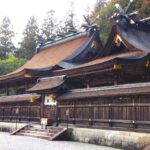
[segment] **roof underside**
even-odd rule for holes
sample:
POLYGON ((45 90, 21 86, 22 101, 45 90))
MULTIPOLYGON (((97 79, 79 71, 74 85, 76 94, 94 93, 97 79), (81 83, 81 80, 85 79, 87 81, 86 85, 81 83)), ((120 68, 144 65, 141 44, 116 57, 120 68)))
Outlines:
POLYGON ((35 96, 34 97, 35 99, 39 99, 40 97, 40 95, 34 94, 24 94, 20 95, 6 96, 0 97, 0 103, 9 103, 13 102, 11 103, 18 102, 22 102, 29 101, 31 97, 35 96))

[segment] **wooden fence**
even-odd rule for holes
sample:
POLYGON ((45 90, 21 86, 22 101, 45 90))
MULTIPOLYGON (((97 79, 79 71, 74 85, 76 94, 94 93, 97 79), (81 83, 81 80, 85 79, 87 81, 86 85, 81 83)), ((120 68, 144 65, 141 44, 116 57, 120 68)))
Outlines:
POLYGON ((15 122, 16 120, 20 122, 27 121, 39 121, 40 119, 40 106, 5 106, 1 107, 0 105, 0 121, 9 121, 13 122, 13 121, 15 122))
POLYGON ((6 106, 0 106, 0 121, 6 121, 13 122, 13 121, 15 122, 16 120, 20 122, 26 122, 33 121, 40 122, 40 119, 43 118, 48 118, 52 120, 54 123, 56 120, 56 106, 44 106, 43 110, 44 110, 42 114, 41 109, 42 109, 40 105, 21 105, 15 106, 10 104, 6 106))
POLYGON ((65 100, 59 101, 57 117, 57 122, 60 123, 67 123, 73 124, 77 126, 82 126, 98 128, 116 128, 114 129, 121 128, 127 130, 131 130, 150 131, 150 95, 136 95, 134 96, 129 96, 107 97, 97 97, 93 98, 75 99, 65 100), (66 110, 70 113, 68 115, 67 117, 66 110))

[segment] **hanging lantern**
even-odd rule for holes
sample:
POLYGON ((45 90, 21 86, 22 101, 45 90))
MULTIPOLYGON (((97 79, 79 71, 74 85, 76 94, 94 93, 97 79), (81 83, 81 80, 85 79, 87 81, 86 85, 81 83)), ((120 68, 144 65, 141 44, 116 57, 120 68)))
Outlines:
POLYGON ((116 70, 118 70, 122 68, 121 64, 114 64, 113 68, 116 70))
POLYGON ((31 97, 30 95, 30 103, 31 103, 35 102, 36 98, 36 97, 32 95, 31 97))
POLYGON ((150 65, 150 61, 147 61, 145 65, 145 67, 149 67, 150 65))
POLYGON ((55 102, 55 98, 56 96, 52 94, 50 96, 49 94, 49 98, 52 104, 53 103, 55 102))
POLYGON ((32 77, 31 74, 27 73, 25 73, 24 76, 26 78, 31 78, 32 77))

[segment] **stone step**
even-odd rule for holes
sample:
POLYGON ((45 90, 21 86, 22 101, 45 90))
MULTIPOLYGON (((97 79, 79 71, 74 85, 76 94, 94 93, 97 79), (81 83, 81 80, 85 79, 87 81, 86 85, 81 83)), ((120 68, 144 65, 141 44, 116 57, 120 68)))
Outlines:
POLYGON ((40 138, 42 139, 53 140, 57 138, 59 136, 65 131, 66 131, 66 128, 58 127, 49 127, 46 129, 41 129, 39 125, 38 129, 36 126, 36 128, 33 126, 29 126, 25 128, 24 128, 16 133, 18 135, 27 136, 40 138))
POLYGON ((57 128, 59 129, 55 128, 49 128, 45 129, 35 128, 32 127, 26 130, 38 131, 45 132, 52 132, 50 131, 55 132, 63 130, 63 128, 57 128))
POLYGON ((17 135, 25 136, 34 137, 38 138, 45 139, 49 140, 50 138, 50 136, 44 135, 39 135, 35 134, 27 133, 18 132, 17 135))
POLYGON ((44 132, 38 131, 26 130, 22 130, 19 132, 23 133, 27 133, 36 134, 43 135, 52 136, 58 132, 52 133, 54 132, 44 132))

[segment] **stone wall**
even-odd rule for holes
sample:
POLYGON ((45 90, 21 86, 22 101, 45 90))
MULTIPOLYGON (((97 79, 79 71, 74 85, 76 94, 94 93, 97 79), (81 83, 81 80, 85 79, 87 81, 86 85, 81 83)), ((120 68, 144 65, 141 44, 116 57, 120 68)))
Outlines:
MULTIPOLYGON (((0 122, 0 132, 11 132, 15 130, 16 130, 16 123, 2 122, 0 122)), ((17 129, 22 127, 26 124, 23 123, 17 123, 17 129)))
POLYGON ((95 144, 109 146, 123 149, 128 150, 141 150, 150 143, 150 134, 148 133, 141 133, 122 131, 118 131, 106 130, 96 129, 78 128, 73 128, 69 130, 69 132, 70 140, 82 142, 95 144))

